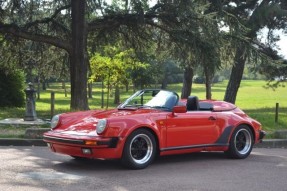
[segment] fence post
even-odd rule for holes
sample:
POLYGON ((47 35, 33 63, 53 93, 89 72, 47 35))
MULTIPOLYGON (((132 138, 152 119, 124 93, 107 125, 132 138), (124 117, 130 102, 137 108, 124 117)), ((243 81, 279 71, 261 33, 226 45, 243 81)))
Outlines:
POLYGON ((55 92, 51 92, 51 119, 54 115, 55 111, 55 92))
POLYGON ((275 123, 278 123, 278 117, 279 107, 279 103, 276 103, 275 116, 275 123))

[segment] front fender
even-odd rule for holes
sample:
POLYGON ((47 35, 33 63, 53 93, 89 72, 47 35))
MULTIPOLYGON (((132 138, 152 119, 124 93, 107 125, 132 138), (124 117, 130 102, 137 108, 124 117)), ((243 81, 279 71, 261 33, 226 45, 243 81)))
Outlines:
POLYGON ((151 116, 147 115, 149 116, 137 116, 126 118, 128 117, 122 118, 118 118, 108 119, 108 126, 106 132, 101 136, 110 137, 120 137, 125 139, 127 137, 134 131, 137 129, 141 128, 145 128, 150 129, 155 135, 157 140, 158 138, 160 146, 161 144, 161 140, 165 139, 163 135, 165 131, 165 127, 161 124, 165 124, 166 116, 167 115, 161 115, 151 116))

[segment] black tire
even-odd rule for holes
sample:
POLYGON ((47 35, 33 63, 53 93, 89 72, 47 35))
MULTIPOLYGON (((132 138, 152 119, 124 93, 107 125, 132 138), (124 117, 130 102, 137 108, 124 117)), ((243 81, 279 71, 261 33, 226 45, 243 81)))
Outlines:
POLYGON ((131 169, 143 169, 150 165, 154 159, 156 155, 157 149, 157 144, 154 135, 149 131, 145 129, 138 129, 131 133, 128 137, 126 141, 124 146, 123 153, 121 161, 123 165, 131 169))
POLYGON ((224 153, 226 153, 228 157, 238 159, 243 159, 249 156, 252 150, 254 142, 253 134, 252 133, 248 126, 244 125, 239 125, 234 131, 231 137, 229 145, 229 149, 224 153))

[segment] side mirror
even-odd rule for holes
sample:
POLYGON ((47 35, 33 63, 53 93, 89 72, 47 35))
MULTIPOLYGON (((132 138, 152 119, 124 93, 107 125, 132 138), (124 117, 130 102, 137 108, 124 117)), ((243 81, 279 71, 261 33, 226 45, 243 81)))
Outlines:
POLYGON ((187 110, 186 106, 174 106, 172 112, 173 116, 175 113, 186 113, 187 111, 187 110))

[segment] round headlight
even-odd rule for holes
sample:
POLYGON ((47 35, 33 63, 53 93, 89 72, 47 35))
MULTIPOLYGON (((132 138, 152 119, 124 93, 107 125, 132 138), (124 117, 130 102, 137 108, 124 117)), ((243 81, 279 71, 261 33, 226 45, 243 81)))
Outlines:
POLYGON ((54 129, 59 123, 60 116, 59 115, 55 115, 55 117, 54 115, 51 121, 51 129, 54 129))
POLYGON ((96 129, 97 133, 99 134, 103 133, 105 129, 107 124, 107 120, 105 119, 100 119, 97 124, 96 129))

